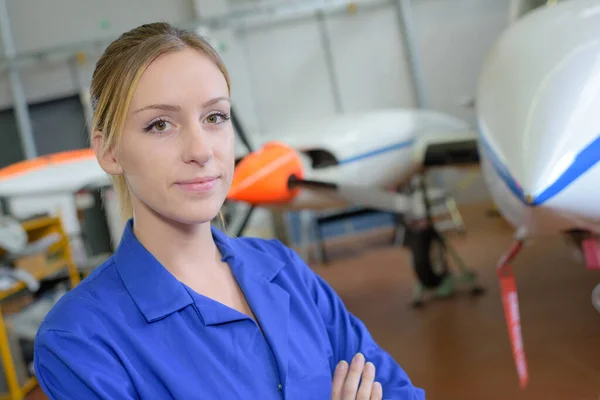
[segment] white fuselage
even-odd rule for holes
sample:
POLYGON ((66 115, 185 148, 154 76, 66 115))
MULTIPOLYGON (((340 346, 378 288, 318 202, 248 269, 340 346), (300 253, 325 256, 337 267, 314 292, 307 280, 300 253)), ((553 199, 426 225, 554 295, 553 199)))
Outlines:
POLYGON ((484 64, 479 84, 477 104, 481 168, 493 199, 506 219, 526 234, 555 233, 573 229, 583 229, 600 234, 600 117, 600 3, 595 0, 573 0, 553 6, 543 7, 523 17, 503 33, 492 49, 484 64))
MULTIPOLYGON (((474 132, 467 123, 457 118, 438 112, 414 109, 387 109, 332 117, 274 136, 275 140, 283 135, 286 143, 296 149, 302 155, 305 179, 329 182, 341 185, 355 185, 380 189, 393 189, 405 182, 421 167, 426 147, 428 142, 475 139, 474 132), (326 151, 334 157, 338 164, 320 168, 313 168, 311 159, 307 154, 312 150, 326 151)), ((289 203, 285 204, 285 209, 323 209, 348 206, 346 201, 333 195, 320 193, 308 190, 301 190, 298 196, 289 203)))

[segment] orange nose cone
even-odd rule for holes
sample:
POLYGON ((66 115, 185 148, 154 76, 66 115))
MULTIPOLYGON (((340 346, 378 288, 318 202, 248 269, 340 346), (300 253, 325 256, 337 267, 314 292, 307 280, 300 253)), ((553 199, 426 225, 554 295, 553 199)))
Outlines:
POLYGON ((254 205, 283 203, 292 200, 297 194, 298 189, 289 190, 288 185, 288 179, 293 174, 302 179, 303 175, 301 159, 294 149, 282 143, 276 142, 270 142, 259 150, 249 154, 243 160, 239 162, 235 170, 232 184, 228 196, 230 200, 247 202, 254 205))

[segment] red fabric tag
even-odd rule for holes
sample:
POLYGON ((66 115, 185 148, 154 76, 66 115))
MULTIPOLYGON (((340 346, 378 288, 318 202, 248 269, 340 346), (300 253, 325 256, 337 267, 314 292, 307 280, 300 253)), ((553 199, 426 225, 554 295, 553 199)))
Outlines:
POLYGON ((528 371, 521 330, 519 305, 515 279, 512 268, 509 264, 503 264, 498 269, 498 273, 500 282, 503 306, 511 344, 514 360, 522 389, 526 387, 528 382, 528 371))
POLYGON ((586 239, 582 242, 582 248, 585 256, 586 262, 588 269, 593 270, 600 270, 600 240, 595 237, 590 238, 586 239))

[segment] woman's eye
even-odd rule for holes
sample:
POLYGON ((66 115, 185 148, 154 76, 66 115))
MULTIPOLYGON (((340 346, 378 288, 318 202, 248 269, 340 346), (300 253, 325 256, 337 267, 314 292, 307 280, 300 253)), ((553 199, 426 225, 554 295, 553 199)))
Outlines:
POLYGON ((218 113, 217 113, 209 115, 206 119, 206 121, 211 124, 218 124, 222 123, 229 118, 226 115, 218 113))
POLYGON ((146 133, 151 131, 156 132, 164 132, 168 130, 170 125, 169 121, 163 120, 157 120, 155 121, 150 123, 145 129, 146 133))

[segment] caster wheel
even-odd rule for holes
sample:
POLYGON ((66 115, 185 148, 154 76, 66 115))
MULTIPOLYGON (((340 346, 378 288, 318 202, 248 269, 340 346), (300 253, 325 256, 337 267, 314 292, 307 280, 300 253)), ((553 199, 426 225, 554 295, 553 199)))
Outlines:
POLYGON ((485 293, 485 289, 482 287, 479 286, 472 289, 471 290, 471 295, 475 297, 482 295, 485 293))

